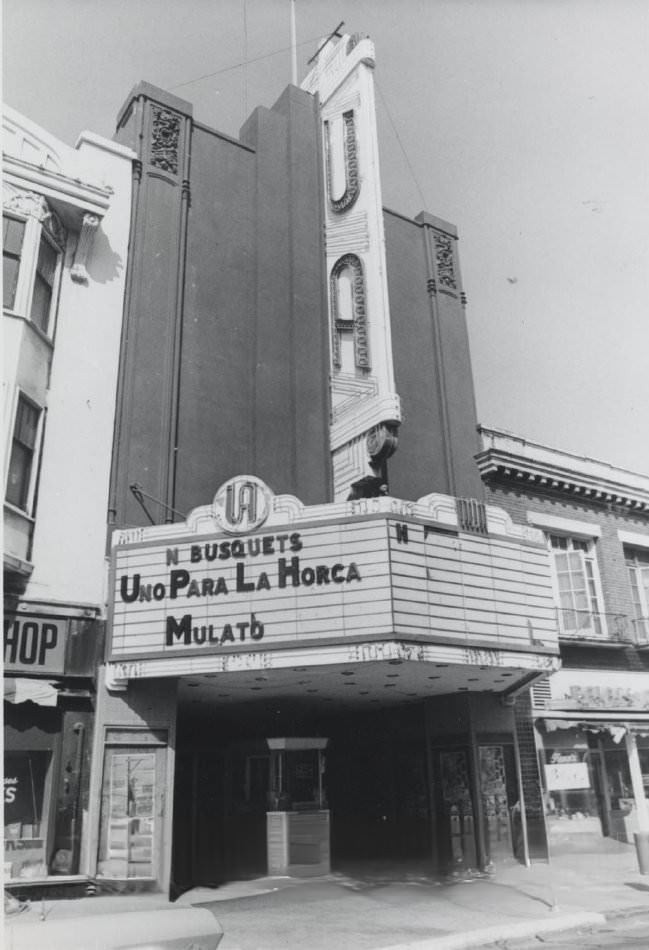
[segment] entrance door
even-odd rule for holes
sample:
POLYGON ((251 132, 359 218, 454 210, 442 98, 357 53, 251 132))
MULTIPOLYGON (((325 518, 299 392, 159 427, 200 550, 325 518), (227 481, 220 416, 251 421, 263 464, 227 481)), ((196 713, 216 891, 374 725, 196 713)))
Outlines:
POLYGON ((437 816, 438 852, 441 867, 458 870, 477 867, 473 800, 471 794, 470 771, 468 748, 433 749, 433 761, 435 777, 435 803, 437 816))
POLYGON ((161 886, 164 852, 163 828, 166 802, 166 748, 128 745, 124 744, 105 748, 97 877, 133 883, 135 889, 154 889, 161 886))
POLYGON ((266 816, 269 807, 270 775, 270 757, 268 753, 235 749, 231 752, 232 770, 232 784, 230 806, 232 815, 231 822, 231 829, 233 833, 232 862, 232 869, 237 876, 244 877, 253 874, 263 874, 267 873, 266 816))
POLYGON ((200 885, 211 886, 217 885, 225 879, 226 853, 224 823, 224 793, 225 771, 222 753, 211 749, 179 753, 176 758, 174 801, 172 877, 174 894, 179 894, 192 887, 200 885))
POLYGON ((512 857, 516 843, 514 837, 521 834, 521 825, 513 748, 507 745, 479 745, 481 802, 485 826, 486 844, 488 859, 493 862, 512 857))

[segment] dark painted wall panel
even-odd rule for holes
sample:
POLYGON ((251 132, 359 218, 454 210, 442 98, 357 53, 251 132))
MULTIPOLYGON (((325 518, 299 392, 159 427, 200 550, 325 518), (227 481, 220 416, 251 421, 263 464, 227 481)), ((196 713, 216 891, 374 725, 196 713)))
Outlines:
POLYGON ((482 499, 484 491, 474 459, 478 450, 477 423, 467 328, 460 293, 459 269, 456 264, 457 294, 429 293, 427 283, 434 275, 431 229, 387 211, 384 215, 386 238, 386 251, 396 389, 402 400, 403 417, 398 450, 389 463, 390 492, 398 497, 417 498, 432 491, 482 499))
MULTIPOLYGON (((135 481, 149 494, 163 501, 165 496, 167 453, 166 432, 168 428, 171 379, 170 349, 174 330, 178 247, 180 219, 180 186, 159 175, 151 175, 145 170, 140 188, 140 220, 147 223, 138 235, 138 255, 133 272, 133 293, 128 320, 128 333, 123 342, 127 363, 121 425, 119 465, 116 473, 118 484, 118 523, 141 524, 143 513, 127 487, 135 481)), ((160 521, 165 520, 162 510, 153 505, 151 510, 160 521)))
MULTIPOLYGON (((143 165, 142 181, 135 190, 136 214, 129 261, 131 287, 126 306, 113 484, 116 525, 147 523, 147 516, 132 497, 128 486, 135 481, 162 503, 172 475, 170 443, 176 407, 178 422, 174 507, 184 515, 193 508, 210 502, 217 488, 235 473, 260 475, 277 492, 295 494, 309 504, 331 499, 328 439, 328 346, 322 220, 321 156, 316 102, 310 95, 290 86, 275 108, 255 110, 238 142, 183 119, 178 145, 177 174, 161 174, 152 164, 152 101, 179 112, 183 102, 141 83, 137 117, 145 136, 139 144, 143 165), (184 147, 191 149, 191 165, 184 165, 184 147), (190 196, 185 230, 184 200, 190 196), (173 372, 180 374, 177 393, 173 372)), ((165 520, 164 507, 146 501, 156 523, 165 520)))
POLYGON ((293 407, 297 437, 295 493, 307 503, 330 501, 332 497, 331 466, 329 452, 329 342, 325 260, 323 250, 323 233, 324 223, 321 197, 324 193, 319 135, 312 132, 320 127, 316 101, 312 96, 296 95, 295 88, 290 86, 274 108, 288 115, 291 133, 289 140, 289 165, 293 198, 289 205, 289 225, 292 242, 292 331, 293 353, 292 367, 294 396, 293 407))
POLYGON ((289 205, 288 156, 287 128, 285 119, 266 109, 257 109, 254 116, 257 147, 256 208, 256 242, 257 276, 256 296, 257 334, 254 408, 256 435, 254 464, 256 474, 278 492, 286 490, 284 486, 295 481, 295 443, 292 423, 293 411, 293 396, 291 384, 291 314, 289 205))
POLYGON ((219 486, 232 475, 252 470, 252 366, 254 342, 254 281, 251 277, 254 232, 252 177, 255 159, 254 153, 196 127, 192 139, 191 206, 189 215, 183 327, 176 506, 184 513, 211 500, 219 486))
POLYGON ((416 499, 432 491, 450 492, 450 485, 446 467, 431 308, 426 286, 427 276, 425 249, 421 226, 386 211, 384 215, 388 284, 396 391, 401 396, 404 420, 400 428, 399 448, 388 464, 390 493, 397 497, 416 499))
POLYGON ((242 138, 256 146, 257 160, 256 199, 257 242, 257 354, 255 378, 255 472, 278 492, 294 493, 307 504, 331 500, 328 434, 328 354, 326 301, 324 295, 324 253, 322 223, 322 194, 318 121, 315 99, 294 87, 289 87, 272 110, 257 109, 242 131, 242 138))

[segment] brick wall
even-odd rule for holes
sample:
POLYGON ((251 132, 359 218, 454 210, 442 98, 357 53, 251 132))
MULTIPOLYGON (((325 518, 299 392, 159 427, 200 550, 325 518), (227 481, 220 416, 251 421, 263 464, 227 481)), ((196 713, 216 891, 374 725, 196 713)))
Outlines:
POLYGON ((634 616, 630 583, 625 563, 623 546, 618 536, 618 529, 645 535, 649 539, 649 518, 617 507, 574 500, 561 495, 527 490, 491 479, 486 485, 487 503, 506 509, 515 523, 527 524, 527 513, 533 512, 590 522, 600 526, 602 532, 596 543, 597 561, 602 587, 604 602, 603 609, 606 613, 624 615, 632 632, 631 620, 634 616))

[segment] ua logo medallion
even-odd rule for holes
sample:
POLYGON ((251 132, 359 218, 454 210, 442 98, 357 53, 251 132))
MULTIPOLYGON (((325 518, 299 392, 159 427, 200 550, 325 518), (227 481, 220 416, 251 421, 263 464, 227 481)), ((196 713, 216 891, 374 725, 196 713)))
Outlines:
POLYGON ((215 519, 221 528, 228 533, 241 534, 253 531, 263 525, 271 511, 272 495, 269 489, 261 480, 254 476, 243 475, 234 477, 221 486, 214 499, 213 506, 215 519))

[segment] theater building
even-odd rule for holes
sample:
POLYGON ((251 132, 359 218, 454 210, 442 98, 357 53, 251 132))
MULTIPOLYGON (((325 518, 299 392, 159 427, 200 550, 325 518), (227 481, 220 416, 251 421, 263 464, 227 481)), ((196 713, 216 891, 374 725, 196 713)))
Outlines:
POLYGON ((649 783, 649 477, 596 460, 584 458, 495 429, 481 427, 483 449, 477 458, 490 501, 508 512, 515 522, 529 525, 543 532, 551 559, 553 591, 558 622, 562 669, 531 689, 530 695, 551 853, 580 850, 604 851, 616 842, 632 845, 636 831, 649 832, 646 796, 649 783))
POLYGON ((130 217, 132 153, 119 144, 85 132, 72 149, 10 108, 3 109, 3 429, 4 487, 3 523, 4 651, 4 881, 27 896, 43 883, 64 887, 84 879, 90 759, 94 728, 95 674, 103 652, 105 620, 105 508, 108 496, 114 410, 130 217))
POLYGON ((486 869, 501 861, 545 855, 545 835, 531 720, 517 717, 517 697, 559 665, 549 554, 541 531, 488 504, 474 457, 479 448, 456 230, 427 211, 412 219, 382 207, 373 89, 374 47, 365 36, 332 37, 300 88, 289 86, 273 107, 256 109, 235 140, 194 121, 190 104, 142 82, 119 114, 117 139, 136 152, 133 218, 108 517, 111 553, 110 616, 93 763, 91 868, 96 879, 138 889, 180 890, 252 874, 316 874, 355 860, 418 860, 443 872, 486 869))

